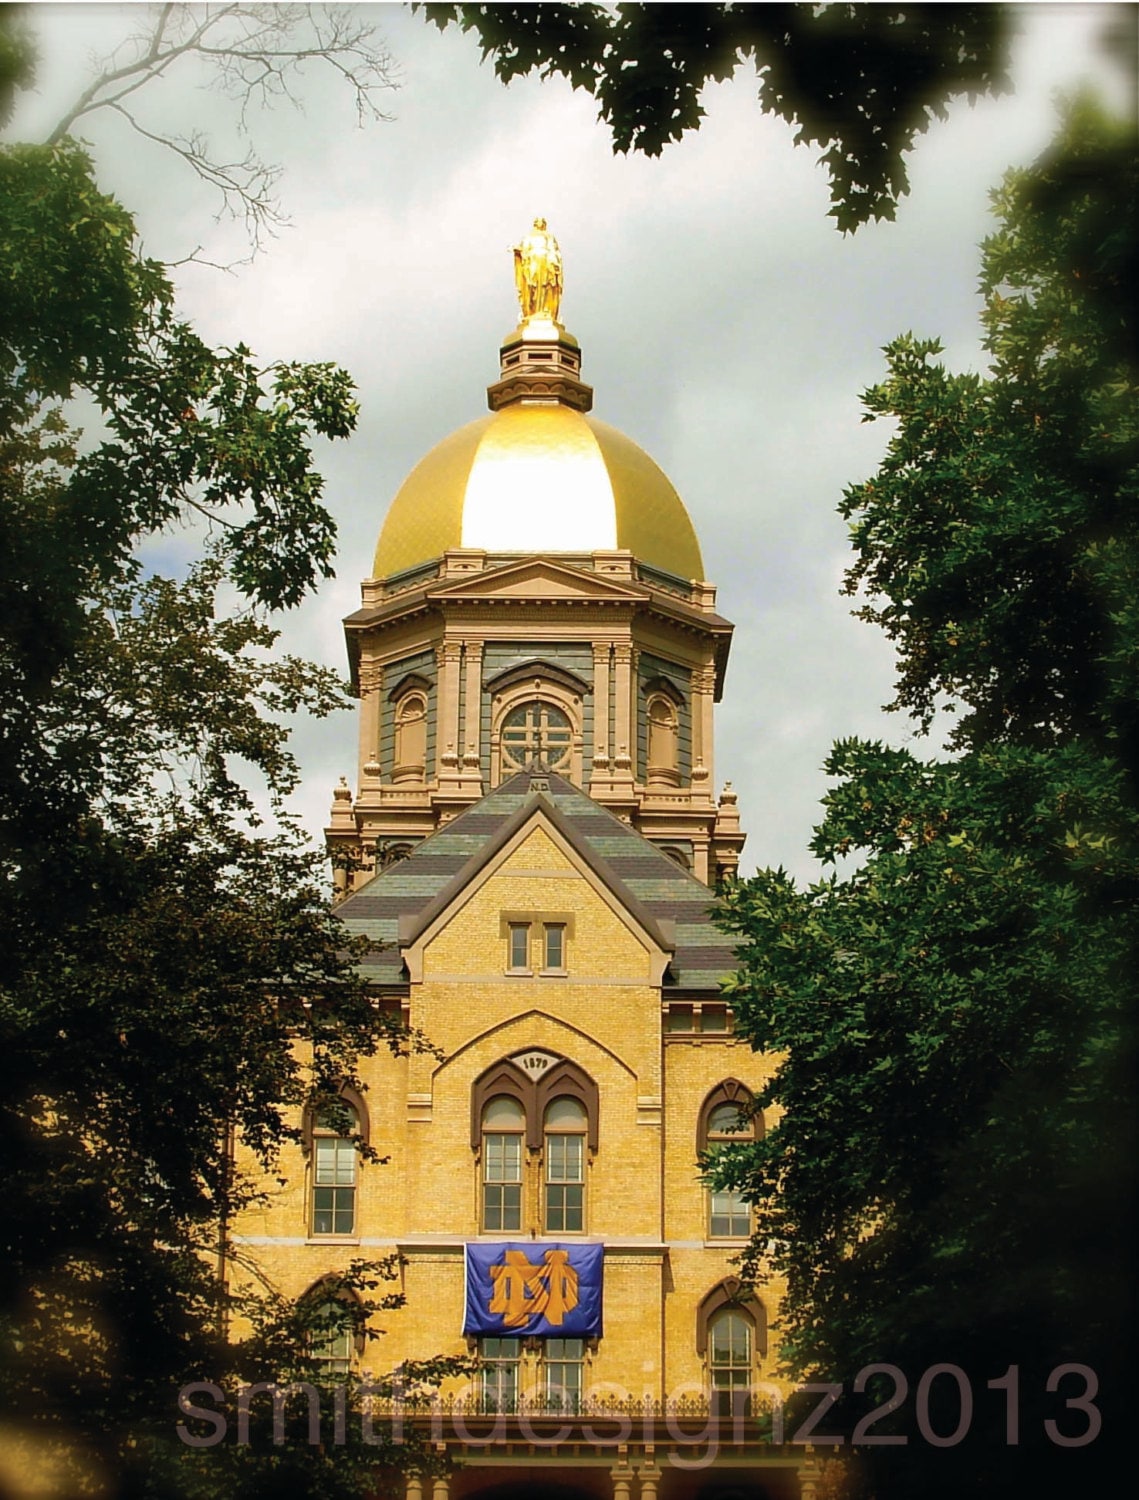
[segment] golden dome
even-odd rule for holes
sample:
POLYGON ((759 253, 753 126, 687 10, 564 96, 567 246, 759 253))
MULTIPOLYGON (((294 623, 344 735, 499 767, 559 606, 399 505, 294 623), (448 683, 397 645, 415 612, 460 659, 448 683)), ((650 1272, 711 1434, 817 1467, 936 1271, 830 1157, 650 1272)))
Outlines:
POLYGON ((640 561, 687 581, 703 581, 703 565, 694 529, 676 490, 652 459, 623 433, 589 416, 593 390, 580 379, 580 347, 559 321, 563 264, 557 242, 539 217, 514 252, 516 288, 523 318, 500 349, 501 378, 486 391, 492 414, 462 427, 432 449, 405 480, 387 514, 377 546, 373 577, 386 578, 438 558, 448 549, 469 548, 499 554, 628 550, 640 561))
POLYGON ((682 501, 666 475, 640 447, 616 429, 569 406, 521 400, 508 405, 453 432, 426 455, 402 484, 384 521, 375 556, 374 577, 386 577, 438 557, 448 548, 476 548, 496 553, 586 552, 627 548, 639 560, 686 580, 702 580, 703 568, 697 537, 682 501))

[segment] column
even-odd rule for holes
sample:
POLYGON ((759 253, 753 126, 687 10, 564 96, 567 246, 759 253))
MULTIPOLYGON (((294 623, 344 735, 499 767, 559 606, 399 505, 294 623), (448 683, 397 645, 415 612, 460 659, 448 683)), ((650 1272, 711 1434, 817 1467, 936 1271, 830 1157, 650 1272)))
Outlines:
POLYGON ((361 702, 359 720, 359 753, 358 757, 359 777, 358 785, 362 785, 366 767, 374 766, 378 761, 380 742, 382 695, 384 673, 381 665, 366 657, 361 660, 359 672, 360 698, 361 702))
POLYGON ((464 722, 461 761, 464 778, 479 780, 481 764, 481 688, 483 645, 481 641, 467 641, 464 646, 465 682, 464 722))
POLYGON ((639 1474, 640 1480, 640 1500, 657 1500, 658 1488, 662 1472, 652 1459, 640 1466, 639 1474))
POLYGON ((432 1500, 450 1500, 449 1481, 449 1477, 445 1475, 435 1477, 433 1485, 432 1500))
POLYGON ((594 745, 591 780, 600 782, 608 779, 610 763, 609 736, 610 704, 610 663, 611 647, 609 643, 593 642, 594 688, 593 694, 594 734, 594 745))
POLYGON ((435 649, 439 676, 436 733, 436 775, 440 784, 457 779, 460 752, 459 719, 459 699, 461 644, 458 640, 446 640, 435 649))
POLYGON ((423 1500, 423 1480, 421 1475, 408 1475, 406 1479, 406 1500, 423 1500))
POLYGON ((632 763, 634 746, 632 740, 631 721, 633 648, 631 642, 620 642, 613 644, 615 711, 614 779, 632 781, 632 763))
POLYGON ((817 1500, 818 1486, 821 1475, 820 1469, 814 1453, 813 1446, 808 1444, 806 1448, 806 1460, 798 1471, 798 1476, 800 1500, 817 1500))
POLYGON ((630 1500, 633 1472, 626 1460, 622 1459, 611 1471, 611 1475, 613 1487, 613 1500, 630 1500))
POLYGON ((693 669, 692 678, 692 701, 691 705, 692 727, 693 790, 711 798, 713 785, 713 718, 715 683, 715 668, 710 664, 693 669))

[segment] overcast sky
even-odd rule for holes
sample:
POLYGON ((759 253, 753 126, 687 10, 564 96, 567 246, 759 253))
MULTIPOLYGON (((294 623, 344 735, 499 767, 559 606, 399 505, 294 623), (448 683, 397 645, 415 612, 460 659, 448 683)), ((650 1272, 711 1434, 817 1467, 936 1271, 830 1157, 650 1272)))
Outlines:
MULTIPOLYGON (((882 424, 862 425, 859 393, 883 374, 882 345, 902 331, 940 336, 953 367, 984 369, 978 337, 978 242, 989 231, 988 194, 1006 168, 1034 160, 1055 132, 1054 94, 1090 77, 1117 94, 1120 85, 1096 47, 1110 5, 1021 6, 1010 97, 954 106, 908 158, 913 188, 893 224, 872 225, 845 239, 832 228, 824 173, 787 127, 760 114, 750 71, 707 91, 705 125, 657 160, 615 158, 593 102, 561 82, 498 84, 470 35, 440 33, 399 5, 363 6, 387 41, 400 87, 384 101, 391 120, 358 130, 348 96, 329 79, 309 79, 304 114, 285 107, 253 123, 259 149, 285 166, 280 195, 292 225, 233 275, 191 266, 175 271, 181 308, 208 341, 249 344, 262 358, 338 360, 357 382, 363 412, 356 437, 321 451, 327 498, 341 528, 336 579, 284 622, 285 647, 343 668, 342 618, 357 606, 387 504, 416 460, 451 429, 483 413, 500 341, 517 319, 509 248, 540 213, 560 241, 566 269, 563 320, 580 341, 597 414, 645 446, 674 482, 692 515, 721 611, 737 624, 724 699, 717 711, 716 780, 734 782, 748 833, 743 869, 782 864, 806 879, 819 872, 806 848, 826 784, 820 767, 834 738, 860 734, 935 751, 881 706, 891 697, 892 653, 875 628, 855 621, 838 589, 848 556, 845 525, 835 511, 843 488, 873 472, 889 434, 882 424)), ((174 260, 194 250, 223 261, 241 252, 235 227, 213 223, 213 203, 176 162, 126 134, 117 121, 92 118, 77 129, 94 147, 101 179, 136 215, 147 253, 174 260)), ((37 93, 25 99, 11 136, 40 137, 85 86, 92 52, 104 52, 144 19, 133 5, 34 5, 43 56, 37 93)), ((296 805, 318 838, 338 775, 356 780, 354 715, 296 728, 305 784, 296 805)), ((232 149, 226 105, 191 68, 138 97, 148 121, 207 128, 232 149)))

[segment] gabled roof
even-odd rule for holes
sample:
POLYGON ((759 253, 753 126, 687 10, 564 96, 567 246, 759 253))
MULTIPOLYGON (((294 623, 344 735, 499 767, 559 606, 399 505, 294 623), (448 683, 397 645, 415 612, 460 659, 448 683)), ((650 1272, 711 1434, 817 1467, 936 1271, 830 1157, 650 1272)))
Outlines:
POLYGON ((453 899, 463 880, 471 878, 533 814, 543 812, 632 917, 674 954, 664 982, 667 991, 718 991, 721 980, 737 968, 732 942, 711 923, 712 892, 641 835, 564 778, 545 771, 531 770, 516 774, 422 843, 405 859, 378 874, 341 904, 337 912, 351 932, 365 935, 386 946, 364 962, 365 971, 379 983, 399 984, 405 979, 398 943, 421 931, 453 899))

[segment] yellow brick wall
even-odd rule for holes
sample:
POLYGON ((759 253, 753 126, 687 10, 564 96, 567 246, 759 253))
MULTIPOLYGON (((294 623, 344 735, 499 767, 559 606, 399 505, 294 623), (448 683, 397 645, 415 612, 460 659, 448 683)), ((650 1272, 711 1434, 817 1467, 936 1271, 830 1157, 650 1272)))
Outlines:
MULTIPOLYGON (((768 1062, 728 1036, 662 1037, 661 989, 652 983, 652 944, 596 887, 595 881, 540 827, 526 835, 498 866, 459 902, 423 944, 421 981, 411 985, 410 1019, 445 1056, 392 1057, 386 1052, 362 1063, 374 1147, 391 1158, 388 1165, 361 1164, 358 1172, 357 1233, 349 1244, 309 1238, 309 1167, 299 1147, 286 1148, 266 1205, 248 1213, 239 1226, 243 1249, 285 1293, 297 1296, 319 1278, 362 1255, 381 1257, 403 1243, 405 1308, 382 1315, 383 1337, 369 1345, 366 1363, 383 1370, 404 1359, 464 1352, 462 1241, 479 1234, 479 1175, 470 1140, 472 1084, 488 1066, 533 1047, 570 1057, 596 1081, 599 1091, 599 1149, 587 1167, 586 1234, 607 1240, 604 1337, 589 1363, 587 1381, 638 1396, 704 1390, 706 1377, 695 1347, 696 1310, 703 1296, 732 1270, 739 1247, 707 1242, 707 1194, 696 1173, 697 1116, 711 1088, 731 1077, 756 1090, 767 1076, 768 1062), (509 975, 501 920, 504 913, 561 913, 572 920, 564 975, 509 975)), ((532 1166, 520 1240, 540 1233, 540 1166, 532 1166)), ((527 1354, 522 1379, 538 1379, 534 1360, 527 1354)), ((765 1376, 775 1360, 773 1351, 761 1365, 765 1376)))

